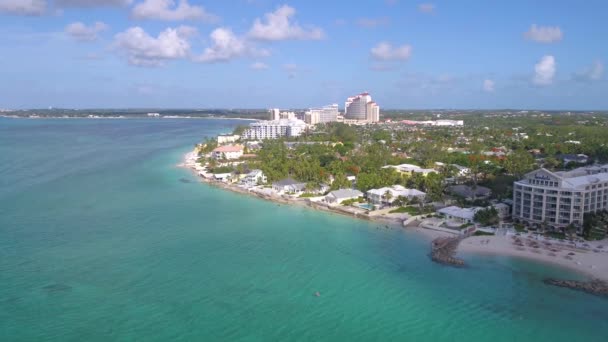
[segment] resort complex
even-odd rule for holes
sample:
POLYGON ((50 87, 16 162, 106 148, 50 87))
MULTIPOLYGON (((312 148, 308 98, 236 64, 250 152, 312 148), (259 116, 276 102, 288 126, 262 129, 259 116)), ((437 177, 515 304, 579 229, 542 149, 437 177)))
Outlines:
POLYGON ((586 213, 594 213, 608 209, 608 165, 598 165, 578 168, 570 171, 558 171, 552 172, 543 168, 526 174, 523 179, 515 182, 513 192, 513 214, 514 220, 531 225, 537 228, 544 226, 555 231, 562 230, 572 225, 582 234, 583 221, 586 213))

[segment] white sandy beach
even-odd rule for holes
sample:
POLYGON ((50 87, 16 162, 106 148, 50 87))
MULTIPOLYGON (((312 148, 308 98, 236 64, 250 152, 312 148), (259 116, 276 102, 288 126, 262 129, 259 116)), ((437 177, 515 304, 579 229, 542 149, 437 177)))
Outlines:
POLYGON ((608 281, 608 250, 599 249, 592 247, 602 246, 602 242, 595 242, 591 243, 592 248, 587 249, 575 248, 550 242, 549 246, 543 241, 538 241, 530 238, 518 237, 523 244, 523 246, 516 244, 515 236, 477 236, 464 239, 459 245, 458 252, 469 253, 483 253, 508 256, 522 258, 557 265, 568 268, 575 271, 580 272, 592 277, 608 281))

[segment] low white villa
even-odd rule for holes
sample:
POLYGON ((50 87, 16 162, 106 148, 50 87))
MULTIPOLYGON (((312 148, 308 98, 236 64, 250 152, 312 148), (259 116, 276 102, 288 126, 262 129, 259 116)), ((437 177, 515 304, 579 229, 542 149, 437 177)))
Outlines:
POLYGON ((431 173, 437 173, 437 171, 431 168, 422 168, 419 166, 411 164, 402 164, 398 165, 388 165, 381 168, 393 168, 397 171, 402 174, 406 174, 411 175, 415 173, 419 173, 425 176, 426 176, 431 173))
POLYGON ((218 159, 227 159, 227 160, 240 158, 243 154, 243 145, 224 145, 226 146, 221 146, 214 149, 212 153, 213 158, 218 159))
POLYGON ((401 196, 410 200, 413 198, 417 198, 421 201, 425 199, 426 193, 415 189, 409 189, 404 187, 400 185, 395 185, 391 187, 385 187, 377 189, 372 189, 367 191, 367 197, 370 202, 374 204, 391 204, 400 196, 401 196), (386 195, 388 191, 390 195, 388 199, 386 195))
POLYGON ((355 199, 365 196, 362 192, 358 190, 348 189, 339 189, 331 192, 325 196, 325 201, 329 203, 334 203, 338 204, 346 200, 355 199))
POLYGON ((272 186, 273 190, 279 193, 283 193, 296 194, 304 192, 307 183, 303 182, 297 181, 291 178, 287 178, 273 183, 272 186))
POLYGON ((227 182, 229 182, 231 179, 232 174, 230 173, 219 173, 217 174, 213 174, 213 178, 218 181, 227 182))
POLYGON ((263 172, 264 171, 257 169, 253 169, 255 170, 252 170, 246 175, 242 178, 240 182, 245 185, 249 187, 255 186, 260 184, 264 184, 267 182, 267 178, 263 172))
POLYGON ((475 214, 480 210, 484 209, 480 207, 468 208, 463 208, 456 206, 451 206, 445 208, 439 209, 437 212, 442 215, 448 220, 457 222, 462 223, 473 223, 475 214))

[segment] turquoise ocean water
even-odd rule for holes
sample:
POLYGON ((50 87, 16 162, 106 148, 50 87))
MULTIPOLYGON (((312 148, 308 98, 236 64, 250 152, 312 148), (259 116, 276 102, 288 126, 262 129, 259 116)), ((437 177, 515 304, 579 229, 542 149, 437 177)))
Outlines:
POLYGON ((305 209, 272 203, 199 184, 189 171, 175 167, 182 155, 205 136, 231 131, 238 121, 220 120, 17 120, 0 118, 0 341, 486 341, 608 341, 608 299, 544 285, 541 281, 544 276, 578 277, 566 271, 507 258, 466 256, 469 267, 460 270, 433 264, 428 257, 428 242, 414 233, 398 229, 377 228, 377 224, 305 209))

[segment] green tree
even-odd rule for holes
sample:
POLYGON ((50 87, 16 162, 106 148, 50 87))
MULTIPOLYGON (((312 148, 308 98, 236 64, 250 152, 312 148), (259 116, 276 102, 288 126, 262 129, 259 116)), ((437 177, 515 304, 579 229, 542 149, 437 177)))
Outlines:
POLYGON ((529 152, 523 149, 518 150, 514 151, 509 155, 506 158, 504 162, 504 166, 508 173, 512 174, 519 179, 526 173, 530 171, 534 168, 534 159, 529 152))

